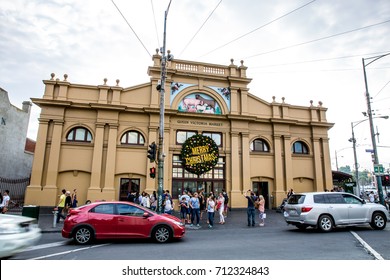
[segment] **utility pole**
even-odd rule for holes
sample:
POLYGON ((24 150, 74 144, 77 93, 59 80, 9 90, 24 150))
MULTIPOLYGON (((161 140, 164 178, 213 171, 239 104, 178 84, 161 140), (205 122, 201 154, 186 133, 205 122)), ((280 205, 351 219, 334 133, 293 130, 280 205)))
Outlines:
POLYGON ((160 98, 160 112, 159 135, 159 141, 158 145, 159 149, 158 160, 158 192, 157 194, 158 198, 157 210, 159 213, 163 213, 162 205, 163 203, 162 198, 164 187, 164 160, 165 156, 164 149, 164 125, 165 103, 165 94, 166 72, 166 65, 167 61, 166 52, 166 27, 167 17, 170 5, 172 0, 171 0, 165 12, 164 19, 164 27, 163 42, 163 46, 161 50, 162 55, 161 66, 161 75, 160 98))
MULTIPOLYGON (((379 161, 376 142, 374 129, 372 112, 371 105, 371 100, 368 89, 366 70, 366 66, 367 66, 379 59, 384 57, 388 55, 390 55, 390 53, 386 54, 368 58, 367 57, 366 60, 371 60, 369 63, 365 64, 365 59, 365 58, 362 58, 363 69, 364 75, 365 88, 366 92, 367 108, 368 112, 367 113, 369 118, 370 128, 371 137, 374 154, 374 169, 375 171, 375 166, 379 166, 379 161)), ((385 205, 383 193, 382 183, 381 176, 376 173, 375 176, 376 176, 377 186, 380 203, 383 205, 385 205)))

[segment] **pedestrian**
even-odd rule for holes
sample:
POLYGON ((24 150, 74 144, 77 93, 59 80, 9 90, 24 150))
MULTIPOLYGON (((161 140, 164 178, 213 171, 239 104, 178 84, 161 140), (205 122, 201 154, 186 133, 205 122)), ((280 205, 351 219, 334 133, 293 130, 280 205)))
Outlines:
POLYGON ((204 197, 203 190, 200 190, 198 194, 198 198, 200 203, 200 219, 202 220, 203 213, 206 211, 206 202, 204 197))
POLYGON ((225 200, 224 201, 224 209, 223 213, 226 219, 228 211, 228 207, 229 197, 226 191, 224 189, 223 192, 222 191, 225 200))
POLYGON ((165 196, 164 207, 164 213, 168 214, 172 214, 173 206, 171 202, 171 201, 168 196, 165 196))
POLYGON ((219 224, 225 224, 225 221, 223 213, 224 209, 224 200, 225 200, 222 192, 220 192, 217 201, 217 205, 216 210, 218 211, 219 215, 219 224))
POLYGON ((63 214, 63 210, 65 206, 66 193, 66 189, 62 189, 62 193, 59 199, 59 201, 57 205, 57 212, 58 210, 57 217, 57 221, 55 222, 59 223, 61 218, 65 220, 66 217, 63 214))
POLYGON ((369 202, 371 203, 375 203, 375 196, 373 191, 371 191, 369 195, 369 202))
POLYGON ((187 211, 186 220, 188 224, 190 223, 191 209, 189 206, 190 196, 189 197, 188 192, 189 191, 185 190, 183 191, 183 195, 179 197, 180 201, 181 201, 182 198, 185 198, 186 201, 188 206, 187 211))
POLYGON ((157 198, 156 191, 153 191, 152 195, 150 197, 150 206, 151 210, 156 211, 157 207, 157 198))
POLYGON ((255 202, 257 198, 251 190, 247 190, 245 194, 243 192, 243 194, 246 198, 248 202, 247 207, 247 224, 248 228, 250 226, 254 227, 255 225, 255 202))
POLYGON ((187 223, 186 222, 188 209, 189 208, 188 203, 186 200, 186 198, 182 196, 181 198, 180 205, 180 216, 183 224, 187 223))
POLYGON ((200 203, 198 197, 198 193, 196 192, 194 192, 193 197, 190 198, 189 207, 190 205, 192 215, 191 216, 191 227, 193 226, 195 218, 197 223, 196 222, 197 227, 199 227, 200 213, 200 203))
POLYGON ((214 226, 214 222, 215 206, 215 202, 214 197, 212 194, 207 200, 207 204, 208 222, 208 227, 211 228, 214 226))
POLYGON ((66 191, 65 196, 65 203, 63 211, 65 217, 66 217, 69 211, 72 206, 72 202, 71 195, 70 191, 66 191))
POLYGON ((72 206, 70 207, 75 208, 76 208, 78 203, 77 196, 77 189, 74 189, 72 195, 71 194, 72 206))
POLYGON ((3 194, 2 200, 0 205, 1 213, 4 214, 8 212, 10 199, 9 194, 9 190, 5 190, 3 194))
POLYGON ((259 217, 260 221, 259 226, 264 226, 265 224, 265 200, 263 196, 261 194, 258 198, 258 203, 259 217))
POLYGON ((287 200, 292 194, 293 196, 294 192, 292 188, 288 191, 287 196, 287 200))

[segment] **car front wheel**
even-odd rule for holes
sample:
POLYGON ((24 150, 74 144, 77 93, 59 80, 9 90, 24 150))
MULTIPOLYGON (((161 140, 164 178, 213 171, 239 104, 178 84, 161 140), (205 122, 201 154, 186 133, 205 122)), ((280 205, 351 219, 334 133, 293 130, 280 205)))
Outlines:
POLYGON ((93 233, 91 228, 86 226, 82 226, 82 227, 77 228, 74 234, 74 236, 73 238, 76 243, 81 245, 90 243, 92 241, 93 237, 93 233))
POLYGON ((383 230, 386 226, 386 217, 381 213, 374 213, 372 217, 372 219, 370 225, 373 229, 379 230, 383 230))
POLYGON ((156 242, 160 243, 164 243, 168 241, 172 238, 172 234, 170 229, 166 226, 158 226, 153 232, 153 238, 156 242))
POLYGON ((323 232, 329 232, 333 230, 334 224, 332 218, 328 215, 323 215, 319 218, 317 226, 323 232))

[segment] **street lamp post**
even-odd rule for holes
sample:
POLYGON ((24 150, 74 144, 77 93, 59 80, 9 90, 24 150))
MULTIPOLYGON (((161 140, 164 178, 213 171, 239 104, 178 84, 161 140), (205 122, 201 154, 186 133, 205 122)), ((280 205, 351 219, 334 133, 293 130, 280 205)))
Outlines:
MULTIPOLYGON (((353 143, 354 160, 355 172, 356 183, 358 195, 360 195, 359 176, 358 168, 359 168, 358 162, 357 160, 356 143, 356 139, 354 133, 354 127, 355 127, 361 123, 366 121, 370 119, 365 119, 359 121, 351 122, 352 138, 349 139, 349 141, 353 143)), ((372 117, 375 118, 380 118, 387 119, 390 117, 388 116, 379 116, 377 117, 372 117)))
MULTIPOLYGON (((381 55, 367 58, 362 58, 363 69, 366 94, 367 105, 369 121, 370 125, 370 130, 372 143, 374 155, 374 167, 378 165, 379 161, 376 142, 374 129, 372 112, 371 107, 370 97, 368 89, 366 70, 366 67, 372 63, 388 55, 390 55, 390 53, 389 53, 381 55), (365 61, 367 60, 371 60, 366 65, 365 61)), ((379 175, 375 174, 376 178, 379 198, 381 204, 383 205, 385 204, 383 194, 381 177, 379 175)))
POLYGON ((357 191, 357 195, 361 196, 360 195, 360 191, 359 178, 358 165, 356 149, 356 139, 354 133, 354 127, 364 121, 361 121, 354 125, 354 122, 351 122, 352 136, 352 138, 348 140, 353 143, 354 162, 355 168, 355 175, 357 191))
POLYGON ((161 75, 160 96, 160 111, 159 134, 159 138, 158 149, 159 153, 158 158, 158 190, 157 197, 158 195, 157 211, 161 213, 163 212, 162 206, 163 202, 162 200, 164 180, 164 156, 165 158, 164 149, 164 126, 165 104, 165 93, 166 71, 166 65, 167 61, 166 52, 166 27, 167 17, 170 5, 172 0, 171 0, 164 15, 164 25, 163 46, 161 52, 162 52, 161 71, 161 75))

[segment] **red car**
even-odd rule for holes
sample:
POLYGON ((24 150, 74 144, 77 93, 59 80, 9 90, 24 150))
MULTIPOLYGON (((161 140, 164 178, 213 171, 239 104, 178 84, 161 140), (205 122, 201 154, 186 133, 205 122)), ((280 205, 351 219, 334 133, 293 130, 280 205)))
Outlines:
POLYGON ((185 225, 176 217, 166 214, 158 214, 148 209, 133 203, 121 201, 114 201, 110 202, 98 202, 85 205, 70 210, 64 222, 62 233, 63 238, 73 238, 76 243, 81 244, 85 244, 89 243, 95 239, 117 239, 140 238, 153 238, 156 242, 163 243, 175 238, 182 238, 185 233, 185 225))

